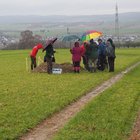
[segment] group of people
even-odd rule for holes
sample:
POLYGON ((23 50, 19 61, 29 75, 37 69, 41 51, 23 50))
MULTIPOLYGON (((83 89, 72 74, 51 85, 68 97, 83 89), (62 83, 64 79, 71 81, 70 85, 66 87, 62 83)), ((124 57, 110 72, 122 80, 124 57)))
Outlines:
MULTIPOLYGON (((83 58, 83 61, 84 67, 87 71, 92 72, 96 72, 98 68, 98 70, 102 71, 106 68, 110 69, 109 70, 109 72, 114 72, 114 68, 115 54, 115 46, 112 40, 113 39, 108 39, 106 43, 101 40, 103 39, 98 39, 98 45, 92 38, 89 42, 85 42, 80 46, 79 40, 78 42, 77 40, 74 44, 73 48, 70 49, 71 55, 72 53, 73 69, 74 73, 79 73, 80 71, 80 66, 81 58, 83 58)), ((48 63, 47 64, 47 73, 50 74, 52 73, 53 62, 55 62, 55 58, 54 56, 55 50, 54 52, 53 43, 58 39, 56 38, 55 38, 52 40, 47 41, 46 47, 45 47, 41 44, 40 43, 34 47, 33 48, 30 54, 31 62, 31 69, 32 71, 35 67, 36 69, 36 56, 39 49, 42 49, 42 52, 46 51, 46 53, 44 57, 44 62, 48 63)))
POLYGON ((115 46, 112 39, 110 38, 106 41, 108 42, 103 42, 102 39, 98 39, 98 44, 92 39, 88 42, 84 42, 80 47, 80 44, 77 40, 74 45, 74 46, 70 51, 72 55, 73 66, 73 70, 75 73, 79 73, 80 71, 80 66, 81 58, 83 58, 83 62, 85 69, 89 71, 90 72, 96 72, 98 68, 98 70, 102 71, 106 68, 110 69, 109 70, 109 72, 114 72, 114 62, 116 57, 115 54, 115 46))
POLYGON ((37 64, 36 66, 36 56, 39 49, 42 49, 42 52, 46 51, 46 53, 44 57, 44 62, 47 62, 47 73, 50 74, 52 73, 53 62, 55 62, 55 58, 54 55, 55 51, 53 47, 53 43, 57 40, 57 38, 53 38, 55 39, 49 40, 47 41, 46 46, 45 48, 43 45, 39 43, 38 45, 34 46, 30 54, 31 62, 31 69, 32 71, 35 67, 36 69, 37 64))

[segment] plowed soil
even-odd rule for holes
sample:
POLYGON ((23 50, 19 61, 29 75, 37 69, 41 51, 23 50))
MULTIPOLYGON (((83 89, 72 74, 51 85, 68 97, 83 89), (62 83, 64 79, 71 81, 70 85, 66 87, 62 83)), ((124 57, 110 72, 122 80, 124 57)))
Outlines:
POLYGON ((134 126, 133 131, 129 140, 140 140, 140 111, 134 126))
MULTIPOLYGON (((62 69, 62 73, 69 73, 73 72, 72 67, 73 69, 73 65, 70 63, 63 63, 61 64, 53 63, 53 68, 61 68, 62 69)), ((47 73, 47 63, 43 63, 41 64, 33 70, 33 72, 46 73, 47 73)), ((83 70, 82 66, 81 69, 82 70, 83 70)))

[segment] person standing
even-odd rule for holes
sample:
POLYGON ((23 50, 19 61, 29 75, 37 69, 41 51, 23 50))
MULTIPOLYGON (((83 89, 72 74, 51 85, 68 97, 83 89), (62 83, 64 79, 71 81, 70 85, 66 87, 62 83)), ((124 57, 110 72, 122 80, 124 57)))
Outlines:
POLYGON ((43 52, 46 51, 46 53, 44 57, 44 62, 47 62, 47 72, 48 74, 52 74, 52 69, 54 60, 54 56, 55 50, 54 52, 53 44, 57 39, 57 38, 54 40, 50 40, 48 41, 46 46, 43 50, 43 52))
POLYGON ((99 42, 98 49, 98 69, 102 71, 105 69, 106 61, 106 46, 102 41, 102 39, 98 39, 98 44, 99 42))
POLYGON ((80 63, 82 54, 82 50, 80 46, 79 42, 75 42, 74 45, 75 46, 71 49, 70 50, 70 51, 72 55, 73 66, 73 70, 75 73, 79 73, 80 71, 80 63))
POLYGON ((86 68, 87 70, 88 64, 87 58, 85 52, 86 54, 86 50, 87 42, 85 42, 80 46, 82 51, 82 57, 85 70, 86 68))
POLYGON ((89 49, 89 61, 88 59, 89 71, 92 72, 94 71, 95 73, 97 68, 98 54, 98 47, 96 43, 96 41, 95 43, 93 39, 90 40, 89 49))
POLYGON ((38 44, 35 46, 33 48, 30 54, 31 62, 31 69, 32 71, 35 67, 36 69, 37 64, 36 63, 36 56, 39 49, 43 49, 43 45, 39 43, 40 44, 38 44))
POLYGON ((112 39, 110 38, 108 39, 106 45, 107 43, 106 53, 107 51, 108 62, 109 68, 109 72, 114 72, 114 64, 116 56, 115 53, 115 46, 112 39))
POLYGON ((85 48, 85 52, 86 64, 85 62, 86 66, 85 64, 85 69, 89 71, 89 62, 88 64, 89 60, 89 53, 90 55, 89 43, 86 43, 85 48))

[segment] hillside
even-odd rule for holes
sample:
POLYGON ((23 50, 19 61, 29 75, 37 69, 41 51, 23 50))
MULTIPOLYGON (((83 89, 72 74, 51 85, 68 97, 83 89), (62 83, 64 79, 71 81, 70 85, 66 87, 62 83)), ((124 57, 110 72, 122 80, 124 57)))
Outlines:
MULTIPOLYGON (((60 23, 65 22, 65 23, 74 22, 93 22, 102 21, 109 22, 114 21, 114 14, 110 14, 112 15, 84 15, 78 16, 80 15, 74 16, 68 16, 60 15, 44 16, 34 16, 36 15, 32 16, 33 15, 25 16, 0 16, 0 24, 4 24, 19 23, 36 23, 47 22, 54 23, 58 22, 56 23, 62 22, 60 23)), ((136 12, 132 13, 123 13, 119 14, 119 17, 121 22, 126 22, 131 21, 136 22, 140 21, 140 12, 136 12)))

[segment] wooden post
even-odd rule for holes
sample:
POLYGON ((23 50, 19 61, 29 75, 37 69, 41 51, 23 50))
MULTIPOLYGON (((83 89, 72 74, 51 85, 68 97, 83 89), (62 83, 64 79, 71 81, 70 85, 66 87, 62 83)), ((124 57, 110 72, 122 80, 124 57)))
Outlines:
POLYGON ((27 73, 29 69, 28 66, 28 58, 26 56, 26 69, 27 73))

